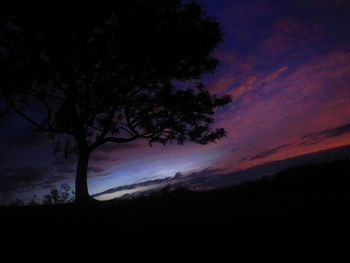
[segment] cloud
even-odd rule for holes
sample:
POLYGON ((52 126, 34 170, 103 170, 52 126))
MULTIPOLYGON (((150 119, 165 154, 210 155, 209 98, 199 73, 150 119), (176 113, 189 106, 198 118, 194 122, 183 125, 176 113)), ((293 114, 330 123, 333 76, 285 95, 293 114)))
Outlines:
POLYGON ((26 188, 30 188, 35 186, 46 178, 47 174, 46 169, 30 167, 26 165, 25 167, 13 168, 5 169, 0 172, 0 192, 12 192, 10 191, 26 188))
POLYGON ((234 53, 234 51, 230 50, 223 50, 219 52, 218 53, 218 57, 223 67, 224 67, 239 74, 246 72, 251 72, 257 64, 259 60, 255 54, 248 54, 242 57, 234 53))
POLYGON ((252 160, 263 159, 270 156, 275 154, 285 149, 286 149, 293 145, 291 144, 285 144, 269 149, 263 151, 248 160, 254 161, 252 160))
POLYGON ((55 175, 60 176, 69 176, 74 174, 76 170, 77 158, 76 156, 71 156, 71 157, 67 159, 65 158, 61 155, 57 156, 52 163, 53 171, 55 175))
POLYGON ((39 182, 37 186, 44 189, 49 189, 56 188, 63 183, 69 181, 73 182, 74 178, 74 176, 64 175, 59 175, 55 174, 55 175, 47 177, 44 181, 40 182, 39 182))
POLYGON ((303 140, 306 140, 306 142, 316 142, 320 141, 324 139, 337 137, 345 134, 349 134, 350 132, 350 123, 343 125, 333 128, 307 134, 302 137, 303 140))
POLYGON ((218 94, 223 93, 229 89, 235 82, 236 84, 236 80, 233 75, 229 74, 225 75, 224 75, 218 78, 208 86, 208 90, 213 94, 218 94))
POLYGON ((70 174, 75 173, 75 169, 76 171, 75 167, 72 167, 68 165, 64 166, 57 167, 55 170, 55 173, 60 174, 70 174))
POLYGON ((343 135, 349 133, 350 133, 350 123, 348 124, 337 127, 333 129, 325 130, 327 131, 322 132, 322 135, 326 138, 331 138, 343 135))
POLYGON ((294 19, 288 18, 286 19, 281 19, 274 22, 271 29, 271 35, 264 40, 262 44, 262 48, 264 53, 271 56, 280 56, 285 53, 289 52, 305 51, 319 43, 322 39, 324 35, 321 29, 318 24, 308 21, 307 23, 298 21, 294 19))
POLYGON ((206 168, 202 170, 197 172, 193 172, 186 175, 180 172, 175 173, 175 175, 171 177, 152 179, 148 178, 148 180, 141 182, 128 185, 121 186, 109 189, 100 193, 95 194, 94 196, 101 200, 113 198, 120 197, 124 195, 131 194, 136 195, 141 193, 146 194, 150 192, 158 190, 165 187, 175 188, 179 186, 186 187, 190 189, 194 189, 201 190, 213 188, 214 183, 216 183, 219 176, 223 174, 221 170, 209 168, 206 168))
POLYGON ((246 168, 268 161, 279 160, 317 151, 324 150, 349 144, 348 126, 350 113, 350 91, 349 87, 350 75, 350 52, 346 50, 335 50, 324 54, 312 57, 297 64, 283 66, 264 74, 260 72, 252 75, 245 83, 241 83, 240 87, 232 90, 232 94, 237 96, 230 106, 218 116, 216 126, 225 127, 228 131, 227 145, 231 148, 240 148, 239 152, 228 157, 223 156, 218 167, 234 170, 246 168), (287 144, 295 144, 275 152, 273 148, 287 144), (314 138, 302 138, 306 134, 312 134, 314 138))
POLYGON ((91 159, 91 161, 96 162, 103 162, 111 160, 111 159, 110 155, 106 154, 102 152, 96 151, 96 152, 92 154, 91 159))
MULTIPOLYGON (((272 157, 273 160, 283 159, 287 158, 289 153, 290 157, 302 154, 316 152, 320 150, 324 150, 328 147, 322 148, 319 147, 324 144, 326 139, 334 139, 341 136, 345 135, 350 134, 350 123, 332 128, 306 134, 298 138, 292 142, 287 144, 283 144, 260 152, 249 158, 246 157, 239 160, 239 162, 243 162, 258 161, 265 162, 267 157, 272 157), (300 147, 304 148, 308 148, 308 152, 304 149, 300 149, 300 147)), ((342 145, 335 145, 332 147, 338 147, 342 145)), ((256 162, 253 163, 256 164, 256 162)))
POLYGON ((290 68, 286 66, 279 68, 264 76, 255 75, 247 79, 246 83, 242 83, 238 88, 233 89, 231 95, 240 98, 239 102, 240 108, 236 108, 237 100, 233 102, 232 107, 223 114, 227 115, 231 114, 231 119, 226 118, 224 123, 226 126, 231 123, 233 130, 245 123, 252 129, 261 121, 276 129, 276 124, 280 123, 291 131, 295 129, 300 129, 300 135, 310 129, 321 129, 326 125, 331 125, 337 122, 343 122, 350 112, 349 104, 350 100, 350 92, 348 85, 350 78, 350 66, 349 62, 350 56, 350 52, 342 51, 335 51, 322 56, 316 57, 296 67, 290 68))
POLYGON ((110 153, 99 151, 97 151, 93 153, 90 160, 91 160, 92 163, 118 163, 120 162, 122 158, 119 156, 116 157, 113 153, 115 152, 111 151, 110 153))
POLYGON ((287 66, 283 66, 283 67, 277 69, 269 73, 262 76, 254 75, 248 76, 243 83, 242 83, 237 87, 233 89, 229 94, 235 98, 238 98, 242 96, 251 91, 256 87, 268 86, 270 84, 279 78, 286 72, 287 72, 288 68, 287 66))
POLYGON ((105 168, 96 166, 92 166, 88 168, 89 172, 92 172, 96 174, 101 174, 106 172, 107 170, 105 168))

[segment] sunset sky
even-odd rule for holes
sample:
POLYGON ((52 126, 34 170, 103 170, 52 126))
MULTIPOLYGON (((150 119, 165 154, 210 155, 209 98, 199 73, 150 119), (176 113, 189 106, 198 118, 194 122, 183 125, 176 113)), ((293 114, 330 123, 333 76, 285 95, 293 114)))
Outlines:
MULTIPOLYGON (((262 164, 350 144, 350 2, 346 0, 284 0, 280 1, 264 0, 202 0, 201 2, 209 15, 217 18, 222 25, 224 32, 224 41, 215 51, 221 63, 215 73, 204 77, 204 81, 212 94, 232 94, 233 103, 216 113, 216 127, 225 127, 228 131, 228 137, 214 144, 203 146, 190 143, 183 146, 171 145, 166 146, 154 145, 151 149, 145 141, 122 145, 107 145, 94 153, 90 164, 89 183, 90 194, 94 194, 115 187, 158 178, 173 176, 179 172, 184 174, 211 169, 223 171, 237 171, 262 164)), ((27 198, 35 193, 40 195, 63 183, 73 184, 75 168, 75 158, 66 160, 61 156, 54 156, 52 144, 44 133, 32 137, 30 126, 19 117, 0 126, 0 201, 5 202, 16 197, 27 198)))

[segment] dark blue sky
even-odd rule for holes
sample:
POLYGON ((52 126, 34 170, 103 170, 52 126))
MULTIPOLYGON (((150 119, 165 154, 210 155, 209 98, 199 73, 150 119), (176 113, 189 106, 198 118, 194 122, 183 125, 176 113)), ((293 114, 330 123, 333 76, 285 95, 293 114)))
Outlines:
MULTIPOLYGON (((90 192, 95 193, 114 187, 151 179, 172 176, 179 172, 187 174, 208 169, 216 169, 221 171, 236 171, 279 160, 350 144, 350 86, 350 12, 350 2, 345 0, 285 0, 281 1, 259 0, 224 1, 204 0, 202 2, 208 14, 217 18, 223 26, 225 40, 215 52, 222 62, 215 74, 204 77, 212 93, 227 93, 233 96, 234 102, 217 114, 217 127, 227 127, 230 136, 218 143, 206 146, 188 144, 182 147, 174 146, 156 146, 150 149, 145 142, 141 141, 131 145, 121 146, 108 145, 93 155, 89 175, 90 192)), ((66 161, 62 157, 53 155, 52 145, 43 134, 31 139, 29 125, 18 118, 1 126, 0 139, 3 154, 0 158, 0 198, 5 202, 18 196, 24 197, 47 192, 50 188, 64 182, 73 183, 75 159, 66 161)))

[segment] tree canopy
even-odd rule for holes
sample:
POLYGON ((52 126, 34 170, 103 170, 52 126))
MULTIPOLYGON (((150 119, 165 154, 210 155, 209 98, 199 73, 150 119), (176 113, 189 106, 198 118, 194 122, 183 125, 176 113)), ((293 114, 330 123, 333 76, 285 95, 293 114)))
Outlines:
POLYGON ((65 144, 64 150, 87 155, 85 162, 87 166, 89 154, 104 143, 126 143, 142 138, 152 143, 174 143, 182 144, 187 141, 203 144, 212 142, 225 136, 226 132, 223 128, 211 130, 210 125, 214 123, 214 114, 216 109, 230 103, 230 97, 225 95, 211 95, 201 80, 203 74, 213 72, 219 63, 212 53, 222 40, 222 33, 219 23, 213 18, 207 16, 200 5, 194 2, 186 4, 179 0, 131 0, 127 1, 109 1, 105 3, 88 3, 88 1, 28 1, 21 3, 14 1, 3 1, 0 5, 0 69, 2 77, 0 93, 0 103, 3 113, 17 113, 39 130, 47 132, 54 137, 61 135, 72 137, 72 143, 65 144))

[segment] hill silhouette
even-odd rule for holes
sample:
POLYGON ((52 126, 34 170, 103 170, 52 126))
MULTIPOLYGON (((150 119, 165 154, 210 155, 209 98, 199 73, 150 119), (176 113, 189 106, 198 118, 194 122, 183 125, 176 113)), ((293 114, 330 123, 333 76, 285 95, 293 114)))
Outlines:
POLYGON ((345 145, 347 146, 338 147, 307 154, 286 159, 279 160, 258 165, 242 170, 229 172, 218 169, 207 168, 201 171, 191 173, 186 175, 179 173, 172 177, 161 178, 153 179, 133 184, 120 186, 113 188, 107 190, 93 195, 93 197, 99 200, 105 200, 117 198, 133 198, 151 193, 165 187, 174 188, 181 186, 189 189, 204 190, 235 186, 236 185, 241 185, 246 182, 256 181, 275 175, 279 172, 294 167, 299 167, 306 164, 317 164, 350 158, 350 145, 345 145))
POLYGON ((219 189, 207 192, 195 192, 182 188, 171 190, 167 188, 143 197, 127 200, 112 200, 84 207, 79 207, 73 204, 63 205, 16 207, 1 207, 2 220, 8 223, 20 222, 22 226, 30 222, 37 225, 54 224, 97 224, 106 223, 115 226, 131 226, 155 224, 217 224, 230 224, 237 218, 249 216, 320 216, 325 217, 330 216, 334 217, 347 215, 350 199, 350 160, 340 160, 318 164, 310 164, 285 170, 272 177, 232 187, 219 189))

